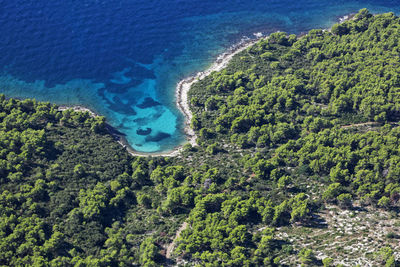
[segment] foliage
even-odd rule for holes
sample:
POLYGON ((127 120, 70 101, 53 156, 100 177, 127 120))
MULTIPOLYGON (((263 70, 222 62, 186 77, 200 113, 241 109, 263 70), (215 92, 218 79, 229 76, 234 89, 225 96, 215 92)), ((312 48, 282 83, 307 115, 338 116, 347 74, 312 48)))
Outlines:
MULTIPOLYGON (((275 266, 291 255, 304 264, 319 264, 311 249, 301 248, 297 251, 277 233, 284 227, 300 228, 313 223, 314 214, 328 204, 337 204, 342 208, 349 208, 358 203, 396 210, 400 197, 400 129, 397 123, 399 119, 400 61, 400 19, 391 13, 373 16, 366 10, 361 10, 352 20, 333 26, 331 31, 313 30, 303 37, 276 33, 234 56, 226 69, 214 73, 193 85, 190 91, 191 107, 194 114, 191 124, 197 135, 199 146, 186 145, 180 155, 174 158, 152 157, 132 157, 114 140, 103 117, 92 117, 88 114, 71 110, 59 111, 55 105, 28 100, 21 101, 0 96, 0 265, 115 266, 141 265, 152 266, 178 263, 166 258, 166 249, 171 243, 176 245, 174 257, 200 266, 275 266), (184 221, 188 225, 173 243, 176 233, 184 221)), ((376 255, 381 264, 393 267, 396 263, 391 248, 384 248, 376 255)), ((321 261, 326 266, 332 265, 333 258, 321 261)))

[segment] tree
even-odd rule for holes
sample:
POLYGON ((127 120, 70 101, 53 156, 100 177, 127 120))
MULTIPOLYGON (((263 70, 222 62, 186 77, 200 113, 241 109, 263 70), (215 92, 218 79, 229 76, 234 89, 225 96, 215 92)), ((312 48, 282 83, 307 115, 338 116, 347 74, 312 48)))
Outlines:
POLYGON ((80 164, 76 164, 78 165, 75 165, 73 172, 75 176, 76 175, 78 177, 83 177, 85 175, 85 171, 84 167, 80 164))
POLYGON ((137 200, 138 204, 143 206, 147 208, 150 208, 152 203, 152 201, 149 195, 141 193, 139 194, 137 194, 137 200))
POLYGON ((337 24, 333 25, 331 29, 332 33, 336 34, 337 35, 345 35, 349 33, 350 32, 350 28, 349 30, 347 23, 340 23, 342 24, 337 24))
POLYGON ((345 194, 340 194, 337 198, 339 205, 342 208, 351 208, 352 206, 352 198, 351 194, 347 193, 343 193, 345 194))
POLYGON ((109 195, 109 189, 104 185, 105 184, 98 182, 93 190, 87 190, 81 189, 79 195, 79 206, 85 219, 90 220, 100 216, 101 212, 107 207, 109 195))
POLYGON ((312 264, 316 259, 316 258, 312 250, 310 249, 303 248, 299 253, 299 257, 302 264, 307 265, 312 265, 312 264))
POLYGON ((154 240, 152 237, 148 237, 150 238, 147 238, 141 243, 140 248, 140 256, 139 261, 142 266, 150 267, 159 265, 156 262, 158 254, 158 249, 156 245, 154 244, 154 240))

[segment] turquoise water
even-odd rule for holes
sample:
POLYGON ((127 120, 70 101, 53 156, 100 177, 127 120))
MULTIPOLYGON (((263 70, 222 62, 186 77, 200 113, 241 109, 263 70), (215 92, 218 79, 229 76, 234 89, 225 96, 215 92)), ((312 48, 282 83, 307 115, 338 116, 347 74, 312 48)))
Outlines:
POLYGON ((376 13, 392 11, 398 14, 400 9, 398 1, 329 1, 325 0, 275 1, 256 0, 248 1, 191 1, 187 0, 155 1, 122 0, 97 1, 93 0, 71 1, 25 1, 3 1, 0 11, 0 68, 0 91, 11 97, 30 98, 64 104, 85 106, 106 117, 109 123, 122 132, 133 149, 142 152, 157 152, 171 150, 185 140, 183 129, 183 115, 176 109, 174 95, 176 85, 181 79, 207 68, 219 54, 244 38, 255 38, 254 33, 268 34, 278 30, 298 34, 314 28, 328 28, 342 16, 366 7, 376 13))

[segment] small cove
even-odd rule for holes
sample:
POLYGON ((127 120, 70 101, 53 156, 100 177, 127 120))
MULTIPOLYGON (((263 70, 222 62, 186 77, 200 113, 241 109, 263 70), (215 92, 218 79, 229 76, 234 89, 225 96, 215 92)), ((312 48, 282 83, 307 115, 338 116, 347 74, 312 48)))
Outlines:
POLYGON ((365 7, 374 12, 400 11, 396 1, 336 1, 334 5, 329 1, 262 1, 218 1, 184 1, 161 2, 157 1, 111 1, 105 2, 81 1, 70 3, 38 0, 32 3, 18 1, 6 3, 0 16, 0 32, 4 38, 0 41, 1 65, 0 91, 10 97, 31 98, 67 105, 82 105, 106 117, 110 124, 125 135, 127 141, 135 151, 149 153, 169 151, 185 141, 184 117, 175 104, 175 88, 179 81, 207 68, 220 54, 244 38, 250 39, 279 30, 299 34, 314 28, 327 28, 344 15, 365 7))

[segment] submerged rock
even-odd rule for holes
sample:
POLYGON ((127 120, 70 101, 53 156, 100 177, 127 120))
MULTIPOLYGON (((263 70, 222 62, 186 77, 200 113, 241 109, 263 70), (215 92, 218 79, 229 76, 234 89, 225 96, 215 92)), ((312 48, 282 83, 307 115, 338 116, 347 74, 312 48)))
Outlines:
POLYGON ((151 128, 148 128, 144 129, 140 129, 136 130, 136 133, 139 135, 144 135, 142 136, 146 135, 149 135, 152 131, 152 129, 151 128))
POLYGON ((152 107, 161 105, 162 104, 158 102, 154 100, 154 99, 150 97, 146 97, 141 104, 139 104, 136 106, 142 109, 144 109, 152 107))
POLYGON ((171 137, 171 135, 167 133, 163 132, 159 132, 154 136, 147 136, 145 140, 147 142, 158 142, 164 139, 171 137))

